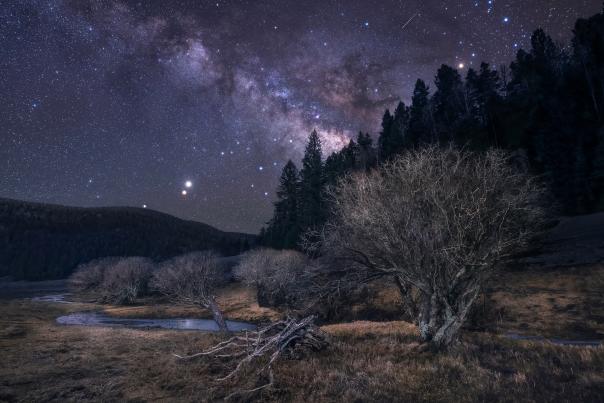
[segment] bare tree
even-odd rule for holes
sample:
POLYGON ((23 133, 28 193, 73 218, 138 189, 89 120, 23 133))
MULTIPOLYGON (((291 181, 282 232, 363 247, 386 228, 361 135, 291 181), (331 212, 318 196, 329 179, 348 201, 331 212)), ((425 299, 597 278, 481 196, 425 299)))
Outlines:
POLYGON ((260 305, 277 306, 291 301, 297 294, 295 289, 300 285, 298 281, 308 262, 307 256, 297 251, 291 250, 256 249, 245 253, 234 270, 235 277, 245 284, 257 287, 258 295, 258 301, 260 305))
POLYGON ((120 259, 119 257, 108 257, 106 258, 96 259, 86 263, 79 265, 72 275, 69 278, 68 283, 71 290, 78 292, 95 291, 102 283, 104 278, 105 270, 109 267, 117 263, 120 259))
POLYGON ((227 331, 227 326, 222 313, 216 302, 214 291, 221 281, 223 277, 218 271, 216 256, 208 252, 194 252, 173 258, 162 263, 160 267, 154 274, 151 285, 156 290, 176 303, 199 306, 210 310, 220 330, 227 331))
POLYGON ((146 294, 148 290, 148 284, 154 268, 154 262, 147 258, 141 257, 110 257, 101 259, 97 259, 79 266, 69 279, 69 286, 75 292, 88 292, 97 297, 98 301, 118 304, 126 304, 134 302, 137 298, 146 294))
POLYGON ((447 347, 456 337, 481 289, 491 274, 502 262, 527 244, 543 222, 544 212, 540 205, 543 192, 538 181, 523 173, 519 173, 510 166, 507 154, 500 151, 490 151, 480 154, 448 148, 431 147, 405 154, 371 173, 362 173, 342 181, 333 193, 333 217, 326 227, 322 249, 335 260, 346 261, 347 277, 359 282, 378 277, 391 277, 398 285, 410 315, 416 319, 423 340, 439 348, 447 347))
POLYGON ((147 294, 148 284, 155 266, 153 261, 144 257, 128 257, 118 259, 112 264, 107 265, 105 269, 102 282, 98 288, 103 301, 118 304, 128 304, 133 303, 137 298, 147 294))

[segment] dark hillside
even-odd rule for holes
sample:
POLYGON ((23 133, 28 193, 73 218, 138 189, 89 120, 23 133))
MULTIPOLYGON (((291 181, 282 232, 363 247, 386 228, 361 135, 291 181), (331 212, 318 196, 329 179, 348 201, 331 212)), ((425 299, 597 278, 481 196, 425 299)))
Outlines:
POLYGON ((255 241, 254 235, 224 232, 205 224, 181 219, 162 213, 146 209, 126 207, 83 208, 33 203, 0 198, 0 276, 9 276, 19 279, 41 280, 66 277, 79 264, 102 256, 143 256, 160 259, 195 250, 213 249, 224 255, 236 255, 255 241))

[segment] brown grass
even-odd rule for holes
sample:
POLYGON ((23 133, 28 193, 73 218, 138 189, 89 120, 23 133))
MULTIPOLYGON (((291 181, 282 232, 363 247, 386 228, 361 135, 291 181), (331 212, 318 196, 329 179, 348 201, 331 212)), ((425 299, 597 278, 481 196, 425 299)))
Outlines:
MULTIPOLYGON (((234 400, 291 401, 300 402, 323 401, 428 401, 593 402, 604 401, 604 347, 567 347, 538 342, 514 342, 489 333, 464 332, 461 345, 449 353, 438 354, 419 348, 416 326, 400 321, 381 322, 358 321, 326 325, 321 328, 330 334, 331 346, 326 350, 297 361, 281 361, 275 368, 274 388, 251 395, 235 395, 234 400)), ((217 375, 223 372, 225 363, 217 359, 176 360, 171 353, 187 354, 201 351, 219 340, 219 336, 201 332, 58 326, 53 322, 56 317, 68 312, 102 309, 96 304, 57 304, 37 303, 24 300, 0 301, 0 401, 218 401, 237 389, 237 384, 215 382, 217 375)), ((551 309, 551 314, 530 308, 535 298, 592 298, 581 293, 590 289, 589 281, 576 279, 584 272, 568 272, 536 273, 539 278, 517 274, 519 283, 525 286, 526 296, 519 299, 511 289, 498 301, 505 304, 508 313, 517 311, 535 332, 553 331, 555 322, 571 316, 564 310, 551 309), (560 291, 545 297, 549 289, 560 291)), ((219 299, 229 319, 263 320, 279 313, 256 306, 253 290, 232 287, 221 292, 219 299)), ((109 314, 123 316, 206 316, 204 311, 160 304, 149 307, 106 307, 109 314)), ((379 298, 394 298, 392 293, 382 290, 379 298)))
MULTIPOLYGON (((567 339, 604 340, 604 264, 548 269, 531 268, 526 270, 501 272, 493 279, 485 295, 481 295, 476 304, 478 322, 479 326, 470 327, 499 334, 512 333, 567 339)), ((366 303, 353 305, 347 308, 351 311, 342 314, 348 320, 361 320, 378 317, 385 319, 400 318, 400 301, 398 289, 393 285, 384 283, 372 289, 366 303)))
POLYGON ((495 330, 499 332, 511 331, 526 334, 537 334, 549 337, 569 338, 604 339, 604 288, 601 282, 604 277, 604 264, 541 270, 537 269, 503 273, 493 281, 492 304, 490 308, 496 312, 495 330))
MULTIPOLYGON (((465 401, 599 401, 604 391, 604 376, 600 369, 604 362, 604 348, 566 348, 540 343, 514 343, 484 334, 466 335, 463 342, 456 350, 446 354, 436 354, 418 349, 416 330, 405 323, 390 323, 376 326, 369 322, 344 326, 327 327, 334 340, 329 352, 306 361, 281 363, 279 370, 279 381, 283 395, 287 400, 300 401, 465 401)), ((265 394, 266 399, 280 396, 265 394)))
MULTIPOLYGON (((236 397, 273 401, 582 401, 599 401, 604 391, 604 348, 560 347, 542 343, 512 342, 486 334, 466 334, 462 345, 450 353, 436 354, 418 349, 416 327, 404 322, 357 322, 324 326, 333 343, 326 351, 299 361, 282 361, 275 368, 275 387, 269 391, 236 397)), ((0 400, 13 401, 115 400, 126 401, 204 401, 220 399, 236 389, 236 384, 214 382, 215 377, 223 369, 221 361, 200 359, 186 362, 176 360, 171 354, 197 352, 217 341, 219 336, 195 332, 57 326, 53 322, 54 316, 73 309, 67 305, 49 306, 27 302, 2 303, 2 321, 16 322, 25 332, 0 335, 0 345, 3 355, 0 365, 0 400)))
MULTIPOLYGON (((217 296, 217 301, 227 319, 255 322, 256 323, 280 319, 281 314, 276 310, 259 306, 256 299, 256 292, 254 288, 235 285, 231 285, 218 291, 217 296)), ((129 318, 177 318, 181 317, 210 318, 212 314, 206 309, 192 306, 174 305, 164 300, 155 298, 149 298, 141 301, 141 305, 133 306, 105 306, 104 311, 110 315, 118 317, 129 318)))

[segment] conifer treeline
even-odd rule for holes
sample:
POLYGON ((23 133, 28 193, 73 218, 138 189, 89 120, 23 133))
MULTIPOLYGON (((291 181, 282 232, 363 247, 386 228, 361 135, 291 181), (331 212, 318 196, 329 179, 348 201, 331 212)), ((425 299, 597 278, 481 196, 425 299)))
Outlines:
POLYGON ((376 147, 368 133, 361 133, 344 148, 322 160, 320 139, 315 131, 310 135, 300 172, 290 160, 284 168, 277 193, 274 216, 261 233, 264 244, 279 248, 295 248, 301 232, 325 223, 328 210, 323 196, 326 188, 348 173, 358 170, 368 170, 406 150, 432 143, 452 143, 479 150, 495 147, 505 148, 523 156, 533 172, 543 175, 557 200, 562 214, 578 214, 604 210, 604 13, 576 21, 571 46, 559 47, 541 28, 532 34, 530 51, 520 50, 509 67, 503 66, 496 70, 484 62, 477 70, 469 69, 464 80, 457 69, 442 64, 436 75, 433 94, 425 81, 417 80, 409 107, 400 101, 393 114, 386 110, 376 147))

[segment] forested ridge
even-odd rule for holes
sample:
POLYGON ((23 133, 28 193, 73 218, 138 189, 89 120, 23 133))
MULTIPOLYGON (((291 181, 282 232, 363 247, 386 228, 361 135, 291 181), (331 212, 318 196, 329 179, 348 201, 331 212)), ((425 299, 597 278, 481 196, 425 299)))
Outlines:
POLYGON ((70 207, 26 202, 0 198, 0 276, 9 276, 19 279, 39 279, 62 278, 68 276, 78 264, 106 256, 143 256, 155 259, 163 259, 191 251, 211 249, 225 255, 235 255, 248 248, 256 240, 253 235, 224 232, 205 224, 176 218, 167 214, 145 209, 124 207, 88 208, 70 207))
POLYGON ((556 213, 567 215, 583 214, 604 210, 604 12, 585 19, 580 19, 576 22, 571 43, 558 45, 543 29, 536 29, 531 38, 531 49, 518 51, 512 64, 495 67, 483 62, 478 68, 460 69, 443 64, 436 73, 433 86, 420 79, 416 81, 410 105, 400 102, 393 112, 386 110, 383 116, 380 133, 375 144, 371 134, 361 132, 347 146, 323 159, 320 140, 316 132, 311 133, 300 171, 291 160, 284 167, 277 192, 274 215, 260 233, 263 244, 279 248, 298 247, 301 234, 310 229, 320 229, 330 213, 326 191, 349 173, 372 169, 406 151, 432 144, 450 144, 476 151, 499 148, 510 151, 518 165, 543 178, 553 198, 552 208, 556 213))

